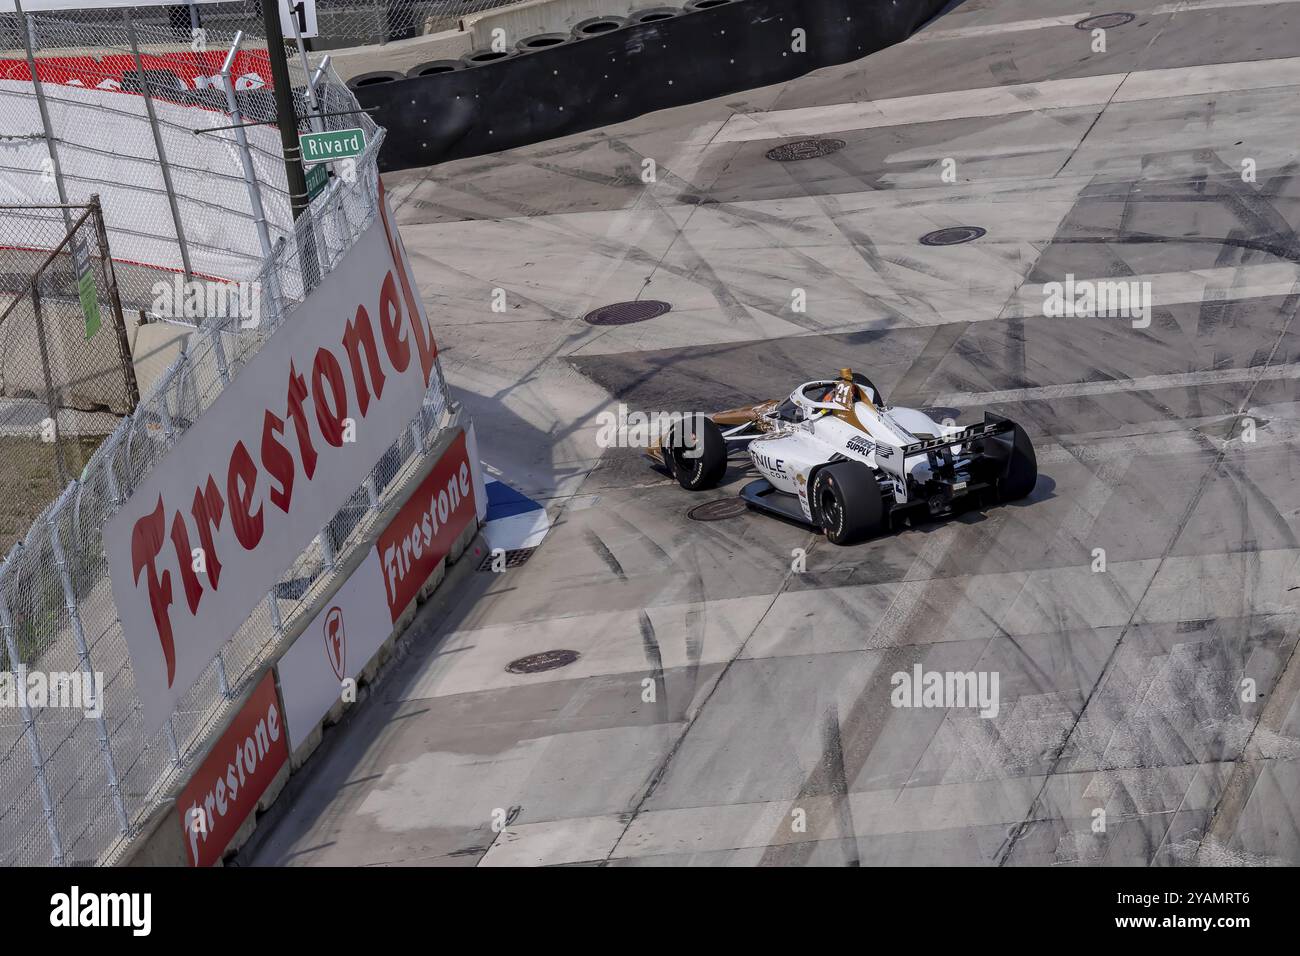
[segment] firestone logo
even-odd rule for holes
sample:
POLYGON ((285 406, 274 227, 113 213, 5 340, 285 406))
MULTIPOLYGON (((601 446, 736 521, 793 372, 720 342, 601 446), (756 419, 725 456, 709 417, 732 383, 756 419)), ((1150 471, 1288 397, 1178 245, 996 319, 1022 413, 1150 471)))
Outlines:
POLYGON ((323 627, 326 653, 333 670, 341 682, 345 676, 346 640, 342 608, 333 605, 328 611, 323 627))
POLYGON ((472 490, 470 470, 467 462, 462 461, 457 471, 444 484, 434 488, 418 521, 411 524, 410 530, 399 539, 385 548, 383 555, 385 581, 391 604, 399 591, 399 587, 413 566, 433 543, 452 517, 458 517, 463 503, 472 504, 472 490))

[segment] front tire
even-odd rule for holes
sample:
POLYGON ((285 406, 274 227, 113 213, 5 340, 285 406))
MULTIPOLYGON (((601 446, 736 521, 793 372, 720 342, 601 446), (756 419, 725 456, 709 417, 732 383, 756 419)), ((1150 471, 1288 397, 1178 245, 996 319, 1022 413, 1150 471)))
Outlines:
POLYGON ((687 417, 673 424, 662 447, 666 467, 684 489, 694 491, 715 487, 723 478, 727 469, 727 455, 726 442, 718 425, 703 415, 687 417))
POLYGON ((822 467, 815 475, 810 492, 814 508, 814 514, 829 542, 838 545, 853 544, 880 533, 885 526, 885 506, 875 475, 869 467, 859 462, 840 462, 822 467))

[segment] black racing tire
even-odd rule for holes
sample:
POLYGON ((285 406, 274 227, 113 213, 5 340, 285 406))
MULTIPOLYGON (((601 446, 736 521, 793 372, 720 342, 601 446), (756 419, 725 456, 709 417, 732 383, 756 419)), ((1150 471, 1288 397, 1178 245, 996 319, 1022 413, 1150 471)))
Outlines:
POLYGON ((725 475, 727 468, 727 455, 726 442, 718 425, 703 415, 687 417, 673 424, 662 445, 665 463, 670 473, 685 490, 695 491, 716 487, 725 475), (692 455, 698 447, 700 454, 692 455))
MULTIPOLYGON (((380 70, 360 74, 347 80, 346 85, 349 90, 354 91, 361 88, 394 82, 405 78, 402 73, 390 70, 380 70)), ((270 94, 263 90, 258 90, 257 93, 265 93, 269 101, 270 94)))
POLYGON ((639 25, 660 22, 683 15, 682 8, 667 6, 658 6, 631 11, 628 17, 628 25, 639 25))
POLYGON ((607 15, 602 15, 587 18, 576 23, 570 33, 576 41, 606 34, 622 28, 628 21, 623 16, 607 15))
POLYGON ((514 48, 503 51, 489 49, 476 50, 462 56, 459 62, 466 68, 479 68, 518 55, 518 51, 514 48))
POLYGON ((885 527, 885 506, 875 475, 868 466, 860 462, 838 462, 823 467, 816 472, 810 491, 815 517, 829 541, 837 546, 854 544, 880 533, 885 527))
POLYGON ((454 72, 465 68, 463 63, 456 59, 437 59, 439 60, 424 61, 409 69, 406 73, 407 78, 414 78, 454 72))
POLYGON ((1028 435, 1020 425, 1016 424, 1014 428, 1012 446, 1004 475, 997 481, 997 495, 999 500, 1004 502, 1022 499, 1029 495, 1035 487, 1038 473, 1035 453, 1028 435))
POLYGON ((572 37, 570 33, 550 32, 545 32, 524 37, 515 44, 515 48, 522 53, 534 52, 538 50, 549 49, 572 42, 572 37))

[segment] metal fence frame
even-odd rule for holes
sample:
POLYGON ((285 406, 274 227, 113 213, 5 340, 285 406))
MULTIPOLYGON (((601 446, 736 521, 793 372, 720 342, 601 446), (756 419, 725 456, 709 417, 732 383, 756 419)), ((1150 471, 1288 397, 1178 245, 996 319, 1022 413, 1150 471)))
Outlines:
MULTIPOLYGON (((45 401, 54 433, 55 457, 61 481, 66 483, 70 477, 62 449, 59 411, 63 410, 61 383, 55 382, 52 374, 42 302, 42 278, 67 247, 71 255, 79 230, 86 227, 93 231, 94 241, 99 250, 100 270, 122 379, 122 396, 128 415, 139 404, 139 392, 100 203, 97 195, 93 195, 86 205, 30 206, 0 205, 0 216, 19 211, 60 210, 67 224, 64 236, 32 271, 28 287, 45 383, 45 401), (69 217, 73 210, 81 210, 75 221, 69 217)), ((4 324, 24 301, 19 295, 0 315, 0 334, 4 328, 4 324)))
MULTIPOLYGON (((112 597, 102 537, 104 523, 230 383, 318 279, 331 272, 379 213, 380 189, 376 162, 384 131, 376 131, 357 163, 354 181, 336 178, 281 238, 254 277, 260 290, 264 320, 255 328, 242 328, 235 318, 210 316, 198 324, 179 356, 135 409, 96 450, 81 476, 67 485, 0 565, 0 650, 12 670, 16 663, 51 672, 104 673, 103 712, 93 722, 74 711, 22 706, 21 726, 0 724, 0 865, 111 863, 119 858, 157 808, 166 804, 249 684, 275 654, 288 626, 312 610, 308 598, 324 588, 358 541, 366 516, 391 505, 405 490, 405 480, 450 418, 450 400, 438 364, 420 410, 374 468, 206 669, 161 730, 147 734, 126 646, 112 597), (314 275, 303 275, 301 250, 315 248, 314 275)), ((309 321, 301 312, 287 321, 309 321)))
MULTIPOLYGON (((457 28, 463 17, 521 1, 517 0, 316 0, 319 37, 307 42, 313 51, 376 45, 457 28)), ((260 34, 262 30, 260 0, 224 0, 224 2, 132 8, 133 18, 138 24, 170 33, 174 39, 188 43, 193 29, 214 29, 231 32, 238 30, 260 34)), ((60 11, 59 16, 89 24, 109 23, 120 15, 115 9, 81 8, 60 11)))

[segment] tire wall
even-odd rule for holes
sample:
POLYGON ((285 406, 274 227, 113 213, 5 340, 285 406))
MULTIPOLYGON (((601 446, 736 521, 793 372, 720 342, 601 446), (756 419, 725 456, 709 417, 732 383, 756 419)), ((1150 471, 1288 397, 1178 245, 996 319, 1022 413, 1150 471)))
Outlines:
POLYGON ((943 0, 736 0, 726 5, 690 12, 656 23, 627 26, 605 34, 458 71, 364 86, 354 91, 360 103, 388 133, 379 161, 382 172, 418 167, 530 144, 630 119, 645 113, 784 81, 822 67, 856 59, 903 40, 944 6, 943 0), (806 52, 792 52, 794 29, 805 30, 806 52))

